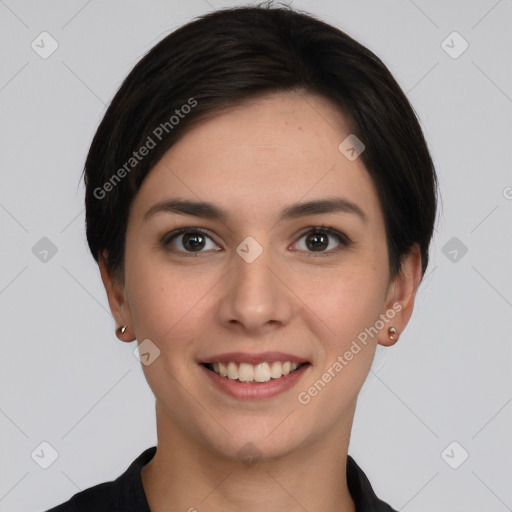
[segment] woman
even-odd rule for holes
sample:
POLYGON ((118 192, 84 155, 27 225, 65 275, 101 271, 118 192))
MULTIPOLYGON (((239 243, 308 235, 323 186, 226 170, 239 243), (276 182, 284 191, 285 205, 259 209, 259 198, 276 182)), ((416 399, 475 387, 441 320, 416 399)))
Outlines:
POLYGON ((375 55, 341 31, 306 14, 285 8, 244 7, 213 12, 185 25, 161 41, 135 66, 114 98, 94 138, 85 166, 87 240, 99 267, 120 340, 137 341, 145 375, 156 399, 158 445, 143 452, 117 480, 84 490, 52 511, 272 511, 276 510, 389 511, 395 510, 377 497, 363 471, 347 453, 358 393, 368 375, 377 345, 394 345, 411 317, 416 291, 426 270, 436 214, 437 177, 415 111, 385 66, 375 55))

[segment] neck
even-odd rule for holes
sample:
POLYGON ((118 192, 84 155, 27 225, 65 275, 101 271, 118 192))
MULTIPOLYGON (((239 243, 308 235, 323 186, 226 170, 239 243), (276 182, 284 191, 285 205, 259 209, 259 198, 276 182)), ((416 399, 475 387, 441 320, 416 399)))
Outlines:
POLYGON ((228 512, 243 510, 249 512, 291 512, 309 510, 322 510, 330 512, 355 512, 355 507, 347 486, 346 475, 347 456, 352 417, 343 428, 332 432, 313 443, 282 457, 243 464, 239 461, 222 457, 217 453, 207 451, 203 446, 183 432, 167 417, 157 413, 158 423, 158 443, 156 455, 142 470, 141 475, 145 494, 152 512, 215 512, 219 511, 228 512))

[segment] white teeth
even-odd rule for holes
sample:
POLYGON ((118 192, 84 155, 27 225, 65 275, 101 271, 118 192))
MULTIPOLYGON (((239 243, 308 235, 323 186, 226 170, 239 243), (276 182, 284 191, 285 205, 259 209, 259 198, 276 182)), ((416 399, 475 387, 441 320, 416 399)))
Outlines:
POLYGON ((238 377, 241 382, 251 382, 254 378, 254 369, 253 365, 245 363, 241 363, 239 366, 239 370, 238 371, 239 375, 238 377))
MULTIPOLYGON (((224 377, 228 376, 227 375, 227 367, 222 363, 218 363, 218 367, 220 375, 224 377)), ((213 366, 214 371, 216 371, 215 368, 215 363, 213 366)))
POLYGON ((258 382, 266 382, 270 380, 271 378, 270 372, 270 368, 267 362, 265 362, 258 364, 255 368, 254 375, 254 379, 258 382))
POLYGON ((237 363, 233 362, 223 363, 213 363, 211 366, 214 372, 231 380, 238 380, 241 382, 257 382, 262 383, 270 381, 272 379, 277 379, 287 375, 299 367, 298 363, 287 361, 283 362, 275 361, 271 363, 265 362, 254 365, 247 363, 237 363))
POLYGON ((237 364, 233 362, 229 362, 227 368, 227 377, 233 380, 239 379, 238 378, 238 368, 237 364))
POLYGON ((283 375, 282 371, 282 367, 281 362, 277 361, 275 361, 272 365, 271 371, 270 373, 272 378, 279 378, 283 375))

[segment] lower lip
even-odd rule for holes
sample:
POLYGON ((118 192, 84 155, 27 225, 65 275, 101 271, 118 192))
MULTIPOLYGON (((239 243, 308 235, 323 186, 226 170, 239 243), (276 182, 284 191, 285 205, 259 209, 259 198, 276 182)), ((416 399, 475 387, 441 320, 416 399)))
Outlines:
POLYGON ((226 393, 236 398, 250 400, 271 398, 285 392, 296 384, 310 365, 305 363, 303 366, 285 376, 262 383, 248 383, 230 379, 222 376, 208 369, 204 365, 199 365, 201 368, 215 384, 219 388, 226 393))

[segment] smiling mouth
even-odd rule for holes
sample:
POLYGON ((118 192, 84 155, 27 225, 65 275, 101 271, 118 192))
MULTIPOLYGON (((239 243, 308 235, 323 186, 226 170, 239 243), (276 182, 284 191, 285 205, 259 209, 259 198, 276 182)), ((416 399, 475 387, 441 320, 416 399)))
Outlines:
POLYGON ((264 362, 256 364, 231 362, 219 363, 202 363, 207 369, 227 379, 240 382, 257 384, 279 379, 298 370, 309 363, 299 363, 287 361, 282 361, 264 362))

